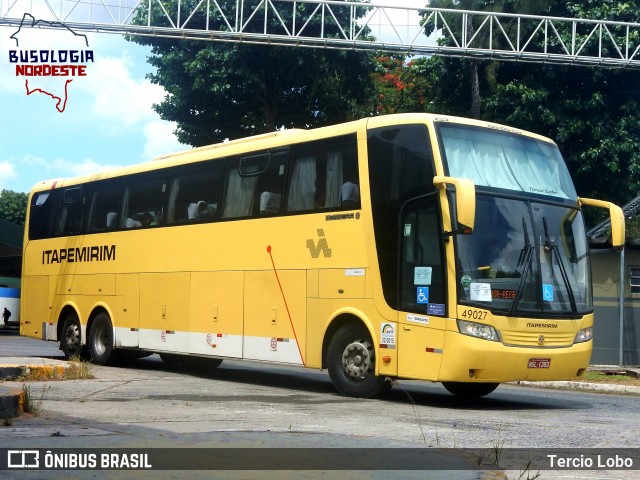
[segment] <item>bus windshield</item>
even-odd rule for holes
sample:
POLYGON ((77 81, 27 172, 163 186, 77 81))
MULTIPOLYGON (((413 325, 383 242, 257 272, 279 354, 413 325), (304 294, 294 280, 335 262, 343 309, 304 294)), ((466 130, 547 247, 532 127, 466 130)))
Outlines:
POLYGON ((576 199, 577 195, 563 159, 555 144, 508 132, 493 129, 441 123, 438 128, 449 175, 453 177, 472 179, 476 185, 506 189, 535 194, 546 195, 567 199, 576 199))
POLYGON ((477 199, 477 209, 475 229, 471 235, 457 237, 458 293, 459 301, 464 304, 479 306, 508 314, 532 315, 545 314, 571 316, 588 313, 592 308, 588 251, 582 215, 577 208, 495 196, 479 193, 477 199))

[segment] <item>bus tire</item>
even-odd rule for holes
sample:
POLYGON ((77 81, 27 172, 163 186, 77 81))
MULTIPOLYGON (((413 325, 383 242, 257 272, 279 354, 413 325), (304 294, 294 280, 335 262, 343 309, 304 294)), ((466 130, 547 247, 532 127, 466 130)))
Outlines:
POLYGON ((114 334, 112 324, 108 314, 101 312, 96 316, 91 325, 88 335, 88 339, 87 343, 90 356, 92 362, 98 365, 106 365, 115 363, 119 358, 119 352, 114 349, 114 334))
POLYGON ((443 386, 451 393, 457 396, 467 398, 476 398, 485 396, 493 392, 499 385, 499 383, 482 383, 460 382, 442 382, 443 386))
POLYGON ((375 375, 375 348, 367 329, 360 322, 351 322, 338 329, 330 341, 327 352, 328 373, 333 384, 340 393, 347 396, 363 398, 374 398, 390 388, 391 384, 383 378, 375 375))
POLYGON ((74 357, 82 358, 84 350, 82 345, 81 328, 79 320, 75 312, 70 312, 65 317, 61 333, 60 349, 64 354, 67 359, 74 357))

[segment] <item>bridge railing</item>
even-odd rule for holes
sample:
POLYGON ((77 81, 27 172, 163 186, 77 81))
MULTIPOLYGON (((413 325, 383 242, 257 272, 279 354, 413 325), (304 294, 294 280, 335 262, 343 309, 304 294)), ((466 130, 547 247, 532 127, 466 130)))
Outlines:
POLYGON ((386 0, 369 2, 322 0, 0 0, 0 26, 33 26, 42 28, 70 28, 74 30, 124 34, 309 47, 383 51, 409 55, 445 55, 472 58, 629 68, 640 68, 640 23, 565 18, 430 8, 409 7, 386 0), (34 26, 30 17, 39 20, 34 26))

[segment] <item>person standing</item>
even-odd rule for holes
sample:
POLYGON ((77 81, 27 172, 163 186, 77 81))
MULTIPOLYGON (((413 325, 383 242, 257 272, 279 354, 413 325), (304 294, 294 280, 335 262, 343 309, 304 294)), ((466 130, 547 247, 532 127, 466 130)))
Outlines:
POLYGON ((4 326, 5 328, 9 328, 9 319, 11 316, 11 311, 6 307, 4 307, 4 310, 2 316, 3 316, 4 326))

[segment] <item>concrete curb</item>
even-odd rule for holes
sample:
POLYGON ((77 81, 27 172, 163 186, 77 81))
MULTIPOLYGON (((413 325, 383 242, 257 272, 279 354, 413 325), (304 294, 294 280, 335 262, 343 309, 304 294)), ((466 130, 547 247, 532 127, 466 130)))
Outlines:
POLYGON ((592 383, 585 382, 567 381, 539 382, 534 382, 523 381, 515 383, 518 385, 541 388, 564 390, 574 390, 595 393, 627 395, 636 395, 640 396, 640 387, 614 384, 592 383))
POLYGON ((25 398, 25 394, 23 390, 14 388, 0 386, 0 419, 10 419, 19 416, 24 410, 25 398))
MULTIPOLYGON (((59 378, 63 376, 69 365, 66 361, 41 358, 36 359, 32 358, 6 357, 1 359, 3 363, 0 367, 0 381, 10 381, 29 376, 29 381, 47 380, 59 378)), ((26 400, 24 390, 13 387, 0 386, 0 420, 14 418, 20 415, 24 412, 24 407, 26 400)))

